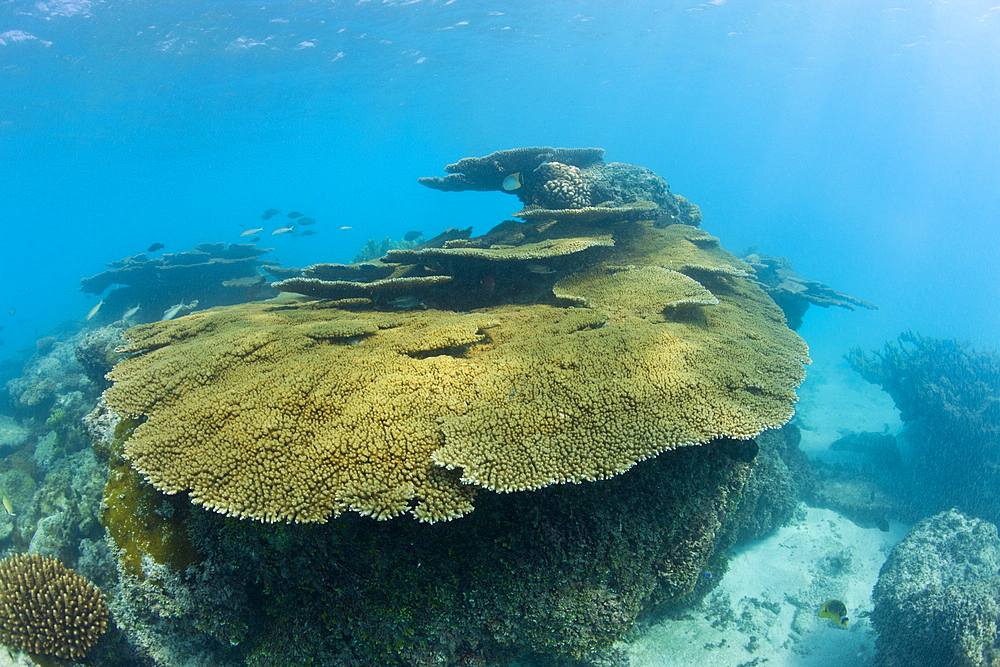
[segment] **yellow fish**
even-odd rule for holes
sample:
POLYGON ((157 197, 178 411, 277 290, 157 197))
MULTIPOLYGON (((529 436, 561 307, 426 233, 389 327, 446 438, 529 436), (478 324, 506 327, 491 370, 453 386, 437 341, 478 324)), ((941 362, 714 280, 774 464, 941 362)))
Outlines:
POLYGON ((832 620, 842 626, 847 627, 849 622, 846 605, 841 601, 833 599, 826 602, 822 605, 818 613, 820 617, 832 620))
POLYGON ((3 506, 7 514, 11 516, 16 516, 13 511, 11 503, 7 497, 3 495, 2 500, 3 506))
POLYGON ((514 173, 507 175, 502 182, 502 187, 504 191, 510 192, 520 188, 523 184, 523 178, 521 172, 514 172, 514 173))

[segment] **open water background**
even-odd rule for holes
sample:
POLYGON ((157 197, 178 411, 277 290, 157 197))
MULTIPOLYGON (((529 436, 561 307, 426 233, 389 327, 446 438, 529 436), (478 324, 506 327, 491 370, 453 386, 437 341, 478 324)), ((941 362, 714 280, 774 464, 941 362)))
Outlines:
POLYGON ((299 210, 318 219, 315 237, 262 237, 286 265, 349 260, 367 239, 471 224, 479 234, 520 208, 517 199, 501 193, 440 193, 415 184, 462 157, 526 145, 603 146, 607 160, 649 166, 704 210, 704 227, 734 253, 754 245, 767 254, 789 256, 800 274, 882 306, 877 312, 809 311, 802 333, 814 348, 840 354, 852 345, 875 347, 906 329, 996 347, 1000 339, 1000 9, 994 0, 800 0, 688 0, 374 0, 172 1, 0 0, 0 204, 5 279, 0 284, 0 358, 9 358, 67 319, 81 319, 96 301, 77 291, 79 280, 158 241, 175 253, 205 241, 239 242, 240 225, 256 227, 263 209, 299 210))

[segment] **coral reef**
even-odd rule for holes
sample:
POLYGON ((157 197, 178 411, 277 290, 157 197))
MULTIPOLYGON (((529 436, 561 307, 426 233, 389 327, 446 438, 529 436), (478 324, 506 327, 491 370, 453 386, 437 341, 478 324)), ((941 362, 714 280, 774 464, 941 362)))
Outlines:
POLYGON ((907 501, 925 514, 956 506, 963 511, 993 521, 1000 520, 1000 355, 989 351, 977 351, 957 341, 924 337, 912 332, 904 332, 896 343, 890 342, 880 351, 867 354, 859 349, 852 350, 847 357, 849 363, 865 380, 879 385, 892 396, 906 426, 904 436, 909 454, 903 461, 910 483, 907 501))
POLYGON ((772 491, 793 484, 779 462, 794 448, 793 429, 764 433, 755 463, 728 456, 722 446, 684 448, 663 454, 601 484, 551 486, 531 494, 485 495, 477 503, 477 510, 460 521, 429 525, 406 520, 378 523, 350 514, 325 524, 248 524, 189 505, 143 514, 146 521, 184 529, 200 558, 182 571, 144 558, 138 575, 121 561, 122 589, 111 604, 119 623, 139 648, 162 664, 180 664, 183 656, 198 656, 199 664, 272 666, 287 665, 496 665, 533 654, 597 665, 646 609, 687 600, 705 591, 705 570, 722 571, 719 550, 762 535, 787 513, 787 498, 772 491))
POLYGON ((672 224, 700 225, 701 211, 683 197, 670 193, 668 183, 648 168, 622 163, 604 163, 603 158, 604 150, 593 148, 574 149, 543 147, 529 147, 500 151, 481 157, 470 157, 444 167, 451 175, 444 177, 422 177, 417 182, 432 188, 447 191, 475 190, 509 192, 516 195, 527 207, 517 215, 542 216, 535 209, 545 210, 549 219, 561 219, 573 215, 572 211, 602 207, 616 208, 639 202, 651 202, 653 206, 645 219, 654 220, 657 227, 672 224), (518 175, 518 188, 504 189, 505 177, 518 175))
POLYGON ((168 253, 152 259, 143 254, 135 255, 107 264, 108 270, 81 280, 81 291, 98 296, 113 285, 119 285, 106 294, 100 307, 93 316, 94 323, 106 324, 121 318, 129 311, 132 323, 150 322, 162 319, 167 311, 177 304, 196 302, 202 308, 239 303, 272 297, 275 293, 268 287, 260 268, 264 263, 260 258, 270 250, 250 244, 203 243, 190 250, 178 253, 168 253))
MULTIPOLYGON (((736 275, 741 263, 717 247, 691 242, 708 235, 680 224, 663 229, 622 222, 606 263, 565 277, 556 289, 575 292, 574 307, 512 303, 466 312, 433 309, 389 313, 348 311, 320 302, 300 304, 247 304, 138 327, 127 332, 129 357, 116 366, 105 400, 119 414, 145 418, 125 445, 125 456, 156 488, 167 493, 189 490, 194 501, 229 515, 273 521, 323 521, 348 509, 384 519, 409 511, 425 522, 449 519, 470 512, 476 488, 513 491, 610 477, 659 452, 723 437, 748 438, 789 420, 806 358, 805 345, 785 325, 779 311, 751 281, 736 275)), ((508 256, 538 259, 530 244, 503 251, 508 256)), ((579 237, 549 240, 548 246, 586 247, 579 237)), ((481 258, 486 251, 461 248, 452 255, 481 258)))
MULTIPOLYGON (((108 471, 100 518, 108 533, 105 547, 91 541, 79 557, 109 581, 110 605, 136 660, 160 664, 400 666, 445 665, 480 667, 535 657, 561 664, 616 664, 615 645, 643 613, 696 599, 712 586, 703 573, 725 571, 724 549, 762 535, 789 517, 796 491, 808 483, 792 427, 774 430, 789 419, 808 350, 741 261, 721 248, 717 238, 675 219, 697 211, 672 195, 660 177, 632 165, 604 165, 600 149, 531 149, 507 151, 450 165, 440 189, 501 189, 512 169, 524 171, 515 192, 547 211, 522 222, 506 221, 478 238, 460 229, 356 265, 319 264, 290 279, 314 298, 290 294, 265 302, 230 306, 130 328, 102 404, 86 421, 108 471)), ((101 342, 85 355, 101 367, 101 342)))
POLYGON ((782 309, 792 329, 797 331, 801 326, 803 316, 811 304, 827 308, 834 306, 852 310, 859 308, 878 309, 876 305, 837 291, 820 282, 805 279, 795 273, 789 259, 782 257, 772 257, 751 253, 742 259, 753 268, 757 280, 768 294, 782 309))
POLYGON ((530 173, 545 163, 556 162, 576 168, 584 168, 603 163, 604 150, 597 148, 572 149, 545 147, 527 147, 497 151, 486 156, 463 158, 456 163, 447 165, 444 170, 451 175, 442 178, 436 177, 423 177, 417 180, 421 184, 441 191, 464 191, 468 190, 489 191, 503 191, 503 182, 506 176, 513 173, 530 173))
POLYGON ((69 659, 82 659, 105 631, 108 619, 107 610, 102 593, 83 577, 63 565, 56 559, 35 554, 20 554, 7 557, 0 564, 0 642, 10 647, 35 653, 69 659))
POLYGON ((875 666, 880 667, 900 667, 918 664, 935 665, 974 666, 996 664, 1000 657, 997 644, 1000 639, 1000 542, 995 525, 968 517, 953 509, 919 522, 893 550, 883 567, 873 593, 874 607, 870 620, 878 633, 875 666))

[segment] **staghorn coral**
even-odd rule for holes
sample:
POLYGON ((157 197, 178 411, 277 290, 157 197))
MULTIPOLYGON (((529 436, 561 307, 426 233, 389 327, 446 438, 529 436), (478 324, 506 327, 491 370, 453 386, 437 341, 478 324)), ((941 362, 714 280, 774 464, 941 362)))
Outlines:
POLYGON ((907 445, 903 465, 909 474, 904 476, 910 483, 908 503, 925 514, 954 506, 992 521, 1000 521, 1000 354, 990 350, 976 350, 956 340, 931 338, 909 331, 900 335, 898 342, 888 342, 881 351, 866 353, 857 347, 847 354, 848 364, 867 381, 881 386, 893 399, 905 424, 904 439, 907 445))
POLYGON ((102 593, 83 577, 61 564, 57 559, 36 554, 15 554, 0 561, 0 641, 10 647, 34 653, 76 660, 82 659, 106 630, 108 618, 107 610, 102 593))
POLYGON ((707 234, 681 224, 658 230, 647 223, 620 223, 606 266, 646 266, 620 275, 617 288, 607 285, 607 272, 571 273, 570 291, 600 306, 588 308, 519 302, 516 293, 503 303, 467 313, 436 309, 364 314, 364 325, 345 326, 345 338, 315 336, 316 329, 359 320, 359 315, 324 303, 234 306, 131 329, 125 351, 134 354, 116 367, 105 399, 118 414, 147 418, 125 443, 125 456, 160 492, 188 491, 195 502, 228 515, 271 521, 317 522, 350 510, 385 520, 409 511, 422 521, 441 521, 469 513, 477 488, 508 492, 611 477, 662 451, 724 437, 747 438, 789 420, 807 353, 804 343, 786 327, 780 312, 752 281, 737 275, 711 275, 711 288, 658 267, 694 265, 740 268, 741 262, 714 245, 697 242, 707 234), (652 296, 649 288, 635 284, 654 273, 672 293, 652 296), (664 308, 684 302, 700 312, 664 308))

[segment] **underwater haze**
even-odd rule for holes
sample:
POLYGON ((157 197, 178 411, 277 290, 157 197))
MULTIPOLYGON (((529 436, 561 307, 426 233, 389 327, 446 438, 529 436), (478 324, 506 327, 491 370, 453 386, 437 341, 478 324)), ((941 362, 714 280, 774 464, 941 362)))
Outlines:
POLYGON ((105 264, 163 242, 166 252, 181 252, 201 242, 240 242, 265 209, 298 210, 316 218, 316 235, 261 238, 286 266, 350 261, 366 240, 471 225, 481 234, 520 206, 502 193, 444 195, 416 183, 456 159, 519 146, 594 146, 606 149, 608 160, 649 166, 704 211, 703 227, 736 254, 753 245, 763 253, 790 258, 801 275, 879 305, 879 311, 811 311, 802 333, 813 347, 875 346, 907 329, 994 346, 1000 339, 1000 231, 1000 9, 993 0, 687 1, 314 0, 145 2, 118 0, 5 0, 0 6, 0 196, 7 263, 0 304, 0 357, 13 356, 66 320, 81 320, 98 300, 78 292, 80 279, 102 271, 105 264))

